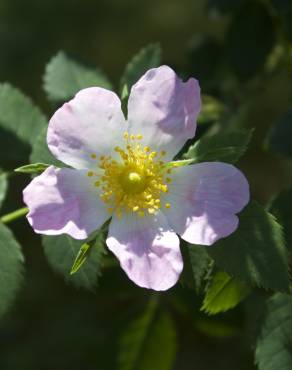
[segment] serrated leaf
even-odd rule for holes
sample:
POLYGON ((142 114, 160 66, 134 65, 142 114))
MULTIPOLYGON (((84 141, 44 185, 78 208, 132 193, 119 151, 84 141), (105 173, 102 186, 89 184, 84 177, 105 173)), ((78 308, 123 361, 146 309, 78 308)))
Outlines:
POLYGON ((34 164, 30 164, 19 167, 14 170, 16 172, 28 174, 39 174, 46 170, 50 165, 49 164, 39 163, 32 163, 34 164))
POLYGON ((139 51, 132 59, 127 65, 123 74, 120 85, 121 87, 121 93, 125 88, 126 85, 129 92, 131 88, 145 72, 152 68, 158 67, 160 65, 161 57, 161 49, 159 44, 150 44, 139 51))
POLYGON ((33 103, 30 99, 17 89, 5 83, 6 84, 0 84, 0 154, 2 163, 7 162, 15 162, 22 161, 29 156, 30 146, 34 142, 35 138, 46 123, 46 118, 42 113, 33 103))
POLYGON ((196 163, 210 161, 220 161, 234 164, 239 160, 242 155, 246 152, 247 148, 252 136, 253 130, 245 130, 241 129, 241 130, 228 131, 211 136, 205 136, 194 144, 188 150, 183 156, 183 158, 188 159, 193 159, 193 163, 196 163))
POLYGON ((7 173, 3 172, 2 173, 0 169, 0 209, 5 199, 8 187, 8 178, 7 173))
POLYGON ((44 89, 48 96, 53 101, 66 101, 73 97, 79 90, 90 87, 96 86, 108 89, 112 89, 112 85, 102 71, 96 68, 91 68, 78 63, 70 58, 63 52, 59 52, 55 57, 53 57, 46 67, 44 78, 44 89))
POLYGON ((45 163, 59 167, 64 167, 64 164, 56 159, 51 153, 48 148, 47 143, 46 137, 47 133, 47 127, 44 127, 39 134, 35 139, 35 140, 32 147, 32 151, 30 157, 30 162, 33 163, 45 163))
POLYGON ((10 308, 21 285, 23 280, 23 266, 24 258, 19 243, 15 239, 13 235, 9 229, 4 225, 0 223, 0 298, 1 302, 0 309, 0 317, 10 308))
POLYGON ((277 293, 268 300, 266 304, 266 310, 260 336, 259 337, 257 343, 255 355, 259 370, 290 370, 292 362, 292 297, 289 295, 277 293))
POLYGON ((72 267, 70 273, 70 274, 74 274, 75 273, 79 270, 86 260, 90 250, 91 245, 89 243, 85 243, 83 244, 82 244, 79 250, 72 267))
POLYGON ((208 314, 212 315, 227 311, 228 310, 233 308, 244 299, 246 298, 250 291, 250 287, 242 281, 232 277, 223 271, 219 271, 213 276, 211 281, 208 286, 201 310, 206 312, 208 314))
POLYGON ((183 284, 185 284, 191 288, 193 288, 199 293, 201 289, 203 282, 205 276, 211 264, 211 260, 207 252, 205 247, 202 246, 192 245, 186 242, 181 242, 181 250, 183 257, 184 263, 184 267, 183 271, 181 275, 181 280, 183 284))
POLYGON ((176 352, 176 334, 174 324, 170 315, 166 312, 157 312, 156 300, 151 300, 142 316, 132 321, 126 331, 123 335, 121 340, 118 359, 119 363, 119 370, 168 370, 172 369, 173 364, 176 352), (160 354, 163 347, 163 355, 160 354))
POLYGON ((284 113, 277 124, 273 126, 268 135, 267 142, 269 149, 275 152, 290 158, 292 157, 292 148, 290 139, 292 135, 292 107, 286 112, 284 113))
POLYGON ((102 260, 105 252, 104 247, 104 240, 103 233, 99 232, 87 258, 81 269, 76 274, 70 275, 71 268, 78 253, 84 241, 76 240, 66 235, 56 236, 44 236, 43 239, 44 252, 51 266, 55 271, 63 276, 66 282, 71 283, 78 288, 84 288, 92 291, 97 285, 98 278, 101 274, 102 260))
POLYGON ((226 107, 221 101, 214 97, 209 95, 202 95, 202 108, 197 120, 198 125, 199 124, 206 124, 212 122, 217 121, 222 117, 225 112, 226 114, 226 107))
POLYGON ((287 251, 285 245, 282 227, 278 223, 273 215, 269 213, 261 206, 252 200, 247 207, 239 214, 239 227, 232 235, 217 242, 208 250, 209 254, 215 261, 219 268, 236 277, 250 284, 278 291, 287 291, 289 286, 289 277, 287 251))

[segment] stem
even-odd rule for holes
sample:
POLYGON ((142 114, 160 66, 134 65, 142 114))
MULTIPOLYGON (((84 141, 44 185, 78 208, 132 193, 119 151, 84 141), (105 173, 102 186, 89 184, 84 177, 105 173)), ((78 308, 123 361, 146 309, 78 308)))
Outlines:
POLYGON ((5 215, 0 218, 0 221, 5 224, 9 223, 19 218, 25 216, 28 212, 28 208, 26 207, 24 207, 12 212, 5 215))

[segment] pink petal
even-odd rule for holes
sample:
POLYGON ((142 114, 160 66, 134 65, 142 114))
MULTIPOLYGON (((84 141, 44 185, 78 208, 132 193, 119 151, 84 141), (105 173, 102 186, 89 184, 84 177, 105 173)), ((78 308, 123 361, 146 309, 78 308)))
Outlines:
POLYGON ((104 203, 100 199, 92 183, 90 183, 85 171, 68 169, 69 168, 57 169, 52 166, 47 169, 39 176, 34 178, 28 186, 24 189, 23 193, 24 201, 29 208, 29 212, 27 216, 28 220, 35 232, 48 235, 52 235, 67 234, 76 239, 86 239, 90 233, 96 230, 105 222, 109 215, 105 209, 104 203))
POLYGON ((239 212, 246 206, 249 201, 249 186, 247 181, 243 174, 236 168, 229 164, 217 162, 202 163, 178 168, 174 171, 172 176, 173 180, 169 187, 169 194, 165 196, 165 201, 171 203, 171 208, 164 212, 170 224, 173 228, 182 238, 191 243, 196 244, 211 245, 219 239, 227 236, 234 232, 238 225, 238 218, 235 214, 239 212))
POLYGON ((197 80, 190 78, 187 82, 183 83, 176 75, 174 71, 168 66, 162 66, 150 70, 132 87, 128 104, 128 111, 129 131, 135 134, 140 133, 143 135, 143 144, 148 145, 157 150, 165 150, 167 153, 166 158, 171 159, 177 154, 187 140, 195 135, 196 125, 196 120, 201 106, 199 85, 197 80))
POLYGON ((165 218, 162 214, 155 216, 147 216, 142 218, 132 214, 125 214, 121 219, 113 218, 110 225, 108 238, 106 242, 108 247, 117 257, 120 261, 121 266, 131 280, 139 286, 152 289, 159 291, 168 289, 176 283, 183 268, 183 264, 179 246, 179 239, 175 233, 171 230, 165 218))
POLYGON ((91 157, 91 153, 98 156, 111 154, 116 146, 121 143, 123 133, 127 128, 123 114, 121 110, 121 104, 119 98, 112 92, 102 88, 95 87, 82 90, 70 101, 57 110, 51 119, 49 125, 47 137, 48 146, 55 157, 65 163, 75 168, 81 169, 94 167, 96 163, 91 157))

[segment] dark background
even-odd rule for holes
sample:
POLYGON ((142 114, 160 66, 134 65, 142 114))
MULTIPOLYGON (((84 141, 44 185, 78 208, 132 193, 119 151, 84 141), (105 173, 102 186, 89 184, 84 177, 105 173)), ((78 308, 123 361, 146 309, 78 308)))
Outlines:
MULTIPOLYGON (((111 0, 0 0, 0 81, 8 81, 33 98, 49 117, 53 111, 42 89, 42 77, 46 63, 61 49, 84 63, 100 67, 118 88, 120 77, 129 59, 142 47, 152 42, 160 42, 163 52, 163 63, 170 65, 183 76, 194 76, 200 80, 203 94, 211 94, 222 100, 229 108, 228 124, 256 128, 252 146, 240 165, 248 177, 254 197, 264 204, 278 191, 291 183, 291 162, 265 149, 265 141, 269 131, 291 104, 291 73, 287 59, 290 40, 292 36, 288 21, 291 13, 286 1, 230 1, 168 0, 123 1, 111 0)), ((23 220, 13 223, 12 228, 23 247, 26 258, 26 281, 13 309, 0 321, 0 370, 42 370, 117 369, 117 355, 120 335, 126 325, 145 305, 150 293, 133 285, 118 268, 107 268, 100 280, 98 291, 90 293, 72 288, 53 272, 46 262, 39 239, 23 220)), ((179 285, 170 292, 161 294, 162 305, 166 305, 175 317, 178 339, 178 350, 174 369, 219 370, 254 370, 252 347, 252 297, 233 311, 210 318, 198 311, 202 299, 185 287, 179 285), (179 298, 175 305, 171 304, 174 295, 179 298), (186 309, 183 315, 178 302, 186 309)), ((24 176, 10 179, 11 188, 2 213, 9 212, 22 206, 21 189, 30 180, 24 176)), ((204 127, 199 129, 199 135, 205 131, 204 127)))

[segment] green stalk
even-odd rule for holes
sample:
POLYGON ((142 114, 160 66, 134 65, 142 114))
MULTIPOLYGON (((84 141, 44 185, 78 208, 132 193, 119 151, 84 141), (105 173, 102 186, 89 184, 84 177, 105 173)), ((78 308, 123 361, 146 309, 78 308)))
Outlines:
POLYGON ((7 214, 1 217, 0 220, 2 223, 6 224, 18 219, 19 218, 25 216, 28 212, 29 211, 27 207, 24 207, 17 210, 7 214))

